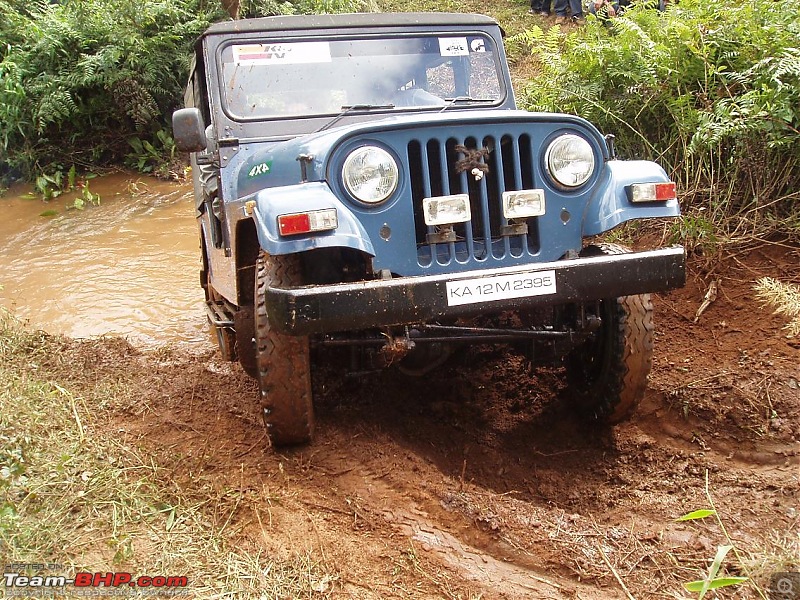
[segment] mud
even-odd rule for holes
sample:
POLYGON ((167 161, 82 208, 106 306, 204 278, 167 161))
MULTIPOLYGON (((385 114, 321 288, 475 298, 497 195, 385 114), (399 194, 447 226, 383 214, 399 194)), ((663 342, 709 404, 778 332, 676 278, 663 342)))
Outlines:
MULTIPOLYGON (((201 475, 254 497, 268 496, 237 511, 242 547, 269 552, 298 546, 326 559, 335 577, 331 598, 513 598, 578 599, 689 598, 681 584, 703 577, 718 547, 732 542, 744 558, 727 562, 728 574, 750 576, 765 596, 773 573, 800 568, 798 530, 800 407, 798 403, 800 347, 780 329, 784 322, 753 302, 749 289, 751 274, 797 259, 797 249, 787 253, 748 256, 746 272, 732 267, 721 272, 723 294, 698 323, 692 320, 705 292, 703 273, 693 272, 688 288, 655 299, 659 330, 656 362, 645 401, 630 421, 609 430, 580 420, 560 392, 558 369, 529 372, 524 358, 496 346, 477 347, 420 380, 390 370, 354 379, 346 376, 331 357, 318 356, 315 384, 318 431, 313 446, 277 452, 267 447, 255 401, 255 386, 238 368, 221 362, 213 351, 190 363, 180 353, 140 358, 149 370, 144 404, 162 408, 124 416, 127 437, 144 446, 188 487, 201 475), (714 504, 725 530, 713 519, 683 523, 677 517, 714 504)), ((709 598, 759 598, 759 590, 749 585, 712 592, 709 598)))
MULTIPOLYGON (((201 478, 217 490, 236 490, 244 499, 232 519, 242 550, 278 555, 287 548, 302 548, 321 560, 332 573, 331 585, 323 598, 526 598, 599 600, 690 597, 681 584, 703 577, 719 545, 734 544, 742 559, 725 562, 728 574, 749 576, 755 584, 709 592, 707 598, 764 598, 774 572, 800 570, 799 508, 800 490, 800 342, 785 335, 784 321, 753 299, 752 283, 763 274, 796 283, 800 280, 800 249, 790 246, 762 245, 722 262, 708 263, 694 256, 686 288, 654 298, 657 336, 654 365, 646 398, 631 420, 610 429, 580 420, 561 390, 558 368, 530 370, 525 357, 498 346, 480 346, 461 353, 425 379, 409 378, 392 369, 355 378, 347 376, 333 356, 317 355, 314 377, 318 432, 312 446, 278 452, 269 448, 257 410, 255 385, 234 365, 222 362, 211 346, 200 344, 191 354, 179 346, 144 353, 110 339, 73 346, 74 360, 84 360, 87 376, 101 368, 121 369, 142 391, 140 402, 109 424, 111 432, 142 448, 188 490, 201 478), (678 522, 679 515, 714 505, 721 520, 678 522), (694 318, 711 281, 719 281, 719 295, 696 322, 694 318)), ((185 308, 187 322, 201 323, 202 311, 192 299, 185 308)), ((181 269, 169 268, 171 292, 177 291, 181 269)), ((38 225, 45 239, 66 226, 38 225)), ((118 223, 108 231, 129 230, 118 223)))

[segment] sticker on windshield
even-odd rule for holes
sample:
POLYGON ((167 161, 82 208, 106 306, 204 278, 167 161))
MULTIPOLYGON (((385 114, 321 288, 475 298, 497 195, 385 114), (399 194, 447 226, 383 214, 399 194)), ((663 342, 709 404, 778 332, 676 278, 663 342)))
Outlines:
POLYGON ((438 38, 441 56, 469 56, 469 46, 466 37, 458 37, 456 38, 438 38))
POLYGON ((472 38, 470 41, 470 47, 471 51, 481 53, 486 52, 486 47, 484 38, 472 38))
POLYGON ((330 42, 297 42, 295 43, 233 45, 233 56, 235 64, 244 65, 298 64, 331 62, 330 42))

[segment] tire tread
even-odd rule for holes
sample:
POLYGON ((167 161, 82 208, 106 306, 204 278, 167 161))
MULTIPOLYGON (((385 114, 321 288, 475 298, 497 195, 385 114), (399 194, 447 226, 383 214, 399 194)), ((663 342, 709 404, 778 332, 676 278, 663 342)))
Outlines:
MULTIPOLYGON (((652 365, 654 331, 652 298, 650 294, 643 294, 606 299, 603 319, 611 321, 603 324, 610 338, 605 340, 607 356, 597 356, 598 348, 581 348, 568 364, 568 378, 581 406, 594 418, 612 424, 622 422, 631 416, 646 392, 648 376, 652 365), (594 378, 590 378, 584 366, 589 359, 602 362, 600 371, 594 378)), ((612 255, 630 252, 627 248, 616 244, 605 243, 587 249, 589 255, 612 255)))
POLYGON ((300 262, 297 256, 272 257, 262 252, 258 259, 255 289, 256 307, 256 336, 257 376, 260 392, 259 396, 261 408, 268 435, 273 446, 300 444, 309 442, 313 436, 314 420, 310 368, 310 354, 308 337, 282 335, 271 328, 265 300, 266 289, 270 285, 280 286, 298 284, 301 280, 300 262))

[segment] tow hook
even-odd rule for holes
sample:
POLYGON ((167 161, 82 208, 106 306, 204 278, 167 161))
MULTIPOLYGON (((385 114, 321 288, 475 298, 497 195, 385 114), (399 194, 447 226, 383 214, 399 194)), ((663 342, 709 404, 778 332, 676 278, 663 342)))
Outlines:
POLYGON ((414 341, 410 339, 407 335, 395 337, 387 333, 387 341, 380 349, 378 355, 383 366, 388 366, 404 358, 408 353, 414 349, 416 345, 414 341))

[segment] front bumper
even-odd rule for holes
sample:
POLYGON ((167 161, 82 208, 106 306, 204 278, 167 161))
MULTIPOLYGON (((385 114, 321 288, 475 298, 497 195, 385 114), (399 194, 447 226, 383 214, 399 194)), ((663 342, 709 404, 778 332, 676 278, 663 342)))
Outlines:
POLYGON ((277 331, 292 335, 302 335, 425 322, 436 318, 451 317, 527 307, 589 301, 652 292, 659 292, 680 287, 685 284, 685 258, 682 246, 658 250, 563 260, 554 262, 445 275, 434 275, 284 289, 270 286, 266 292, 266 302, 271 324, 277 331), (502 299, 462 298, 466 287, 479 293, 484 288, 502 299), (537 290, 532 285, 546 281, 546 286, 537 290), (510 292, 518 287, 522 292, 510 292))

